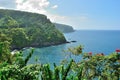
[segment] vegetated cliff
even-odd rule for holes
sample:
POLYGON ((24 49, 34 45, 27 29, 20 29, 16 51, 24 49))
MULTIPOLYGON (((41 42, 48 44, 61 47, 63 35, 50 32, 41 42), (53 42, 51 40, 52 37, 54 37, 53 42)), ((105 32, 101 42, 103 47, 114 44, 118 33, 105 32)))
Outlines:
POLYGON ((56 23, 54 23, 54 24, 58 30, 64 33, 74 32, 74 31, 73 27, 68 25, 56 23))
MULTIPOLYGON (((46 46, 55 45, 63 43, 67 42, 66 41, 66 40, 64 36, 60 31, 56 29, 53 23, 51 23, 51 22, 45 15, 34 13, 19 11, 14 10, 0 9, 0 34, 4 34, 5 36, 9 38, 11 45, 12 49, 20 49, 24 47, 41 47, 46 46)), ((0 39, 1 40, 2 40, 4 39, 0 39)))

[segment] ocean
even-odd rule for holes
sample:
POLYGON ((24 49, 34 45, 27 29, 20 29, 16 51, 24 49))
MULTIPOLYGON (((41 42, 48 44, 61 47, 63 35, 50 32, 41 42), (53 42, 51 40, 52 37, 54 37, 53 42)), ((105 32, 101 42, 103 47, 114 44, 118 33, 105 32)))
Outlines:
MULTIPOLYGON (((76 30, 75 32, 67 33, 64 34, 65 37, 67 41, 77 41, 73 43, 68 43, 60 45, 47 47, 41 48, 35 48, 34 54, 33 55, 29 62, 29 64, 32 63, 36 63, 35 61, 36 59, 38 60, 37 63, 45 64, 44 63, 54 64, 52 63, 60 64, 60 62, 64 59, 70 59, 70 55, 73 58, 77 61, 79 61, 81 57, 79 56, 72 55, 70 52, 67 52, 68 47, 69 48, 75 47, 80 45, 84 46, 83 52, 91 52, 95 54, 96 53, 104 53, 106 55, 111 54, 109 53, 115 52, 116 49, 120 49, 120 31, 118 30, 76 30)), ((25 50, 25 53, 28 53, 29 51, 29 49, 25 50)))

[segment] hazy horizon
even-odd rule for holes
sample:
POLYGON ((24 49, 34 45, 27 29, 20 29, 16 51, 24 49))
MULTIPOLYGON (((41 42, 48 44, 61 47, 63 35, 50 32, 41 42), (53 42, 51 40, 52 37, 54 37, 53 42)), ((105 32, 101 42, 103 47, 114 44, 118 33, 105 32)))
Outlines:
POLYGON ((0 0, 0 9, 9 9, 20 10, 25 11, 34 12, 46 15, 52 22, 60 23, 73 26, 74 29, 81 30, 120 30, 120 1, 118 0, 115 1, 111 0, 68 0, 70 1, 66 0, 11 0, 0 0))

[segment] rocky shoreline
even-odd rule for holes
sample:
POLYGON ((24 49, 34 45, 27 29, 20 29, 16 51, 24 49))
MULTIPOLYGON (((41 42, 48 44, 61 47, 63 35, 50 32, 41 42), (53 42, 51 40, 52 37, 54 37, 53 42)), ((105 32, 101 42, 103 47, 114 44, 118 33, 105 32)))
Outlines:
POLYGON ((12 51, 17 50, 23 50, 31 48, 41 48, 53 46, 56 46, 64 44, 73 43, 78 41, 65 41, 67 42, 57 43, 53 43, 46 45, 38 45, 34 46, 36 45, 32 46, 28 46, 19 48, 11 48, 12 51))

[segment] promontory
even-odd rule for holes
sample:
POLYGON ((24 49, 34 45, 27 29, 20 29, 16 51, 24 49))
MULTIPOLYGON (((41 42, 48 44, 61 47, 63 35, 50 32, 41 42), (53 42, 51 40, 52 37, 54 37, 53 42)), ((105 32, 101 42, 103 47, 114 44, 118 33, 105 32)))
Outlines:
POLYGON ((11 49, 20 49, 26 47, 42 47, 46 46, 55 45, 61 44, 66 42, 66 40, 64 36, 60 31, 56 29, 54 24, 47 18, 48 17, 42 14, 34 13, 33 13, 21 11, 14 10, 0 9, 0 42, 1 42, 5 41, 10 43, 11 47, 11 49))

